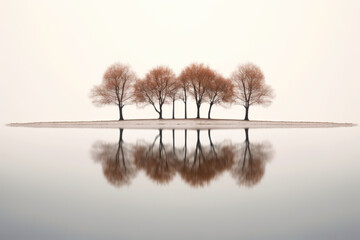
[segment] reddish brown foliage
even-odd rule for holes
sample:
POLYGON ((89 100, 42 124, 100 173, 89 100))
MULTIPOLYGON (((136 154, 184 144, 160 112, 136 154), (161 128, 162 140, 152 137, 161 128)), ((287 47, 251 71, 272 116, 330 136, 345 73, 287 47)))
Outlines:
POLYGON ((211 110, 213 105, 217 104, 221 104, 232 103, 234 100, 234 87, 231 81, 222 77, 220 74, 217 74, 215 78, 209 79, 211 80, 207 82, 206 95, 206 96, 209 101, 210 106, 209 107, 208 118, 210 119, 211 110))
POLYGON ((178 77, 177 80, 179 87, 178 96, 184 103, 184 118, 187 119, 187 106, 188 92, 190 85, 188 74, 190 73, 190 71, 186 71, 184 69, 178 77))
POLYGON ((196 103, 197 109, 197 118, 200 118, 200 107, 204 100, 205 94, 208 86, 208 82, 212 81, 216 77, 216 73, 211 69, 209 67, 202 64, 197 64, 193 63, 185 68, 181 73, 178 79, 184 84, 182 85, 188 86, 188 90, 193 97, 196 103))
POLYGON ((235 88, 235 94, 237 102, 245 107, 246 111, 245 120, 248 120, 248 111, 250 106, 255 105, 270 105, 274 96, 273 91, 270 86, 266 85, 264 80, 264 76, 260 68, 253 64, 249 63, 248 64, 240 65, 233 73, 231 77, 235 88))
POLYGON ((108 68, 104 74, 103 79, 101 84, 93 88, 90 95, 93 100, 93 103, 98 106, 110 104, 114 104, 118 106, 120 115, 119 120, 123 120, 123 116, 122 111, 123 107, 128 103, 132 96, 132 86, 136 79, 136 75, 129 66, 117 63, 112 65, 108 68))
POLYGON ((134 93, 135 101, 139 104, 143 104, 147 105, 148 104, 152 105, 155 110, 159 115, 160 120, 162 117, 162 108, 164 104, 168 102, 170 97, 171 97, 174 90, 173 85, 174 87, 176 77, 174 73, 170 68, 161 66, 153 69, 147 73, 145 78, 136 82, 134 86, 134 93))

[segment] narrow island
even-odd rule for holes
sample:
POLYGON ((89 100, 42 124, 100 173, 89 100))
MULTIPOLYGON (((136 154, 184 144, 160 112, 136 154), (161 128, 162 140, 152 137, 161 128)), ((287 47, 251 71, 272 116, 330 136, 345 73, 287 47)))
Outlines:
POLYGON ((260 68, 254 64, 249 63, 238 66, 228 79, 204 64, 193 63, 184 68, 178 77, 168 66, 158 66, 149 71, 143 79, 139 78, 129 65, 114 63, 105 72, 101 84, 93 87, 90 96, 95 106, 116 105, 119 112, 119 120, 89 121, 39 122, 21 123, 12 123, 7 125, 13 127, 75 128, 112 128, 145 129, 230 129, 253 128, 316 128, 339 127, 350 127, 356 125, 351 123, 275 121, 249 121, 249 108, 254 105, 269 106, 274 98, 273 89, 265 83, 264 75, 260 68), (211 111, 214 106, 219 105, 227 107, 232 104, 238 104, 243 106, 245 110, 245 116, 243 120, 229 119, 211 119, 211 111), (141 107, 150 105, 159 116, 158 119, 140 119, 124 120, 123 108, 130 104, 135 104, 141 107), (187 112, 189 97, 195 102, 197 113, 196 118, 188 118, 187 112), (184 105, 184 118, 175 118, 175 103, 179 99, 184 105), (163 104, 172 104, 172 119, 163 119, 163 104), (201 118, 200 109, 203 102, 209 105, 207 118, 201 118))
POLYGON ((234 129, 257 128, 322 128, 345 127, 352 127, 356 124, 348 123, 318 122, 305 122, 283 121, 250 121, 226 119, 158 119, 144 119, 138 120, 128 120, 118 121, 114 120, 102 121, 75 121, 53 122, 40 122, 18 123, 14 123, 8 124, 8 126, 15 127, 51 128, 112 128, 117 129, 121 128, 126 129, 234 129))

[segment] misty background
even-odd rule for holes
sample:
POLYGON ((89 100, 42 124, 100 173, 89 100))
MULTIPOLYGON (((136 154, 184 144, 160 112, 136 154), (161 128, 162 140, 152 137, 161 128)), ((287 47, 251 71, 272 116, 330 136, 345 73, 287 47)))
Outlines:
MULTIPOLYGON (((266 82, 274 89, 276 96, 271 107, 250 107, 250 120, 274 120, 360 122, 360 73, 359 69, 360 57, 360 1, 125 1, 20 1, 0 0, 0 93, 1 123, 36 121, 46 121, 118 119, 117 106, 95 107, 89 98, 90 88, 100 83, 107 67, 116 62, 130 64, 139 77, 143 77, 152 68, 164 64, 179 74, 184 67, 193 62, 206 64, 226 77, 230 76, 239 64, 253 62, 263 70, 266 82)), ((124 119, 139 118, 158 118, 151 106, 141 109, 133 105, 124 107, 124 119)), ((212 118, 244 118, 244 107, 237 105, 227 109, 214 105, 212 118)), ((183 118, 183 104, 179 100, 176 105, 176 118, 183 118)), ((188 105, 189 117, 195 117, 195 102, 188 105)), ((171 117, 169 104, 164 110, 164 118, 171 117)), ((202 117, 206 117, 208 105, 204 104, 202 108, 202 117)))

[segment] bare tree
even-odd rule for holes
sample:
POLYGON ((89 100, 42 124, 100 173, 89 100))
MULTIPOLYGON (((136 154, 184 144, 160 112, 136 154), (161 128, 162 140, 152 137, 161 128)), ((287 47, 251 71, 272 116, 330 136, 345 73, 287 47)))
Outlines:
POLYGON ((104 74, 103 79, 101 84, 93 87, 90 97, 93 99, 93 103, 98 106, 113 104, 118 106, 119 112, 119 120, 124 120, 122 110, 124 106, 128 103, 132 96, 132 86, 136 79, 136 74, 131 70, 130 66, 118 63, 115 63, 108 68, 104 74))
POLYGON ((273 91, 271 87, 265 84, 264 76, 260 68, 252 63, 247 63, 249 64, 240 65, 233 73, 231 78, 233 82, 235 91, 235 95, 238 103, 241 104, 245 107, 245 116, 244 120, 249 120, 248 115, 250 106, 255 105, 263 105, 265 106, 271 104, 273 97, 274 99, 273 91))
POLYGON ((197 64, 193 63, 184 69, 180 75, 180 76, 184 76, 184 80, 189 82, 189 90, 190 94, 194 97, 196 103, 197 109, 197 118, 200 118, 200 108, 205 96, 205 93, 208 85, 207 83, 216 77, 216 76, 215 72, 208 67, 203 65, 204 64, 197 64))
POLYGON ((145 78, 137 81, 134 85, 134 93, 135 101, 140 104, 148 104, 152 105, 155 110, 159 115, 159 119, 162 119, 162 108, 165 103, 167 103, 171 94, 171 88, 170 88, 172 84, 175 80, 175 74, 169 67, 160 66, 153 69, 148 73, 147 73, 145 78))
POLYGON ((231 81, 222 77, 221 75, 217 74, 215 78, 209 79, 211 80, 207 83, 206 94, 207 99, 208 98, 209 102, 208 119, 210 119, 211 110, 213 105, 218 104, 223 104, 230 103, 233 101, 234 95, 234 91, 233 89, 234 87, 231 81))

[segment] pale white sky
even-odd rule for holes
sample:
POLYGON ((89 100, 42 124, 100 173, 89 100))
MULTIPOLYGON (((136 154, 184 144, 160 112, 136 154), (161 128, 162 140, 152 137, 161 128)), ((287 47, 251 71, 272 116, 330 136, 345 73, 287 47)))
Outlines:
MULTIPOLYGON (((360 68, 360 1, 164 1, 20 1, 0 0, 0 92, 1 122, 113 119, 119 118, 116 107, 97 108, 90 103, 89 92, 93 85, 99 84, 106 68, 115 62, 129 63, 140 77, 156 65, 168 65, 178 74, 183 67, 193 62, 203 62, 228 77, 238 64, 253 62, 261 67, 268 83, 274 88, 277 97, 269 108, 256 107, 250 108, 250 119, 331 121, 360 123, 360 68)), ((238 105, 228 109, 213 107, 213 118, 244 118, 244 109, 238 105)), ((124 108, 125 118, 149 118, 158 116, 152 108, 140 109, 134 106, 124 108)), ((183 118, 183 108, 179 101, 177 115, 183 118)), ((195 116, 195 105, 190 105, 190 117, 195 116)), ((202 117, 206 117, 207 106, 203 105, 202 117)), ((165 109, 165 117, 170 116, 170 109, 165 109)))

